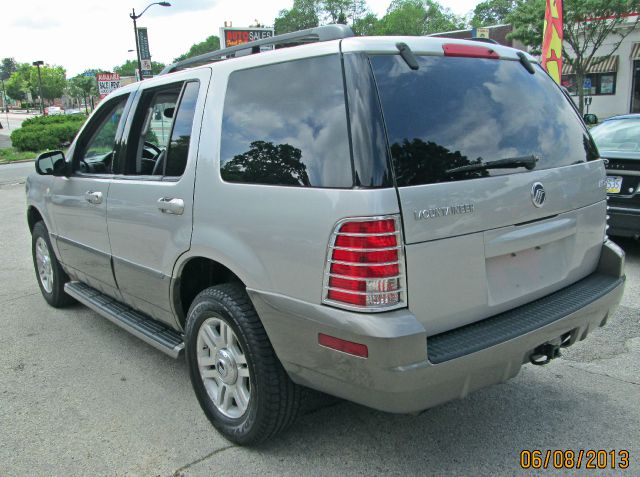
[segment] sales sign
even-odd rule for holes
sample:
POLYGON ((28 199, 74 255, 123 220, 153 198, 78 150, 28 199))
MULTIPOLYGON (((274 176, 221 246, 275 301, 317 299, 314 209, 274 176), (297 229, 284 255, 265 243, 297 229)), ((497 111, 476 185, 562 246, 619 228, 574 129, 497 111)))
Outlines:
POLYGON ((98 91, 101 100, 114 90, 120 87, 120 78, 119 74, 115 73, 98 73, 96 77, 98 85, 98 91))
MULTIPOLYGON (((226 48, 236 46, 254 41, 272 37, 274 36, 274 30, 271 28, 238 28, 225 27, 220 28, 221 48, 226 48)), ((259 48, 262 51, 273 49, 273 45, 265 45, 259 48)))

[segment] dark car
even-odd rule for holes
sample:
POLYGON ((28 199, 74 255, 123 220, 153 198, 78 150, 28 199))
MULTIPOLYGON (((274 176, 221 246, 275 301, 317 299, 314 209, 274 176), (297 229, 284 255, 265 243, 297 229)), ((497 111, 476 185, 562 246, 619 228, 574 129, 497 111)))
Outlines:
POLYGON ((590 131, 598 147, 601 157, 607 160, 607 192, 609 196, 609 235, 640 238, 640 194, 638 190, 640 182, 640 114, 631 114, 611 117, 590 131))

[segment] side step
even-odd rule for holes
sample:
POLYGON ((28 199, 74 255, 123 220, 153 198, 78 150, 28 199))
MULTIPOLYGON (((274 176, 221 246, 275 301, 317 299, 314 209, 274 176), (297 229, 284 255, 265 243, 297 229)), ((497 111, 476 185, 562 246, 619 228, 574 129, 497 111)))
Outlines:
POLYGON ((180 333, 153 319, 133 309, 81 282, 74 281, 65 284, 65 292, 80 302, 159 350, 177 359, 184 348, 184 341, 180 333))

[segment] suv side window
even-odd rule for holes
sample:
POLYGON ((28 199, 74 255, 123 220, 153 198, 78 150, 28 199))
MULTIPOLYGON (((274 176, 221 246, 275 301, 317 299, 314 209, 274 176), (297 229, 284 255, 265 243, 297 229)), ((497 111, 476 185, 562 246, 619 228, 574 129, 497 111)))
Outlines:
POLYGON ((173 128, 164 166, 163 176, 178 177, 184 173, 186 166, 192 129, 200 84, 198 81, 192 81, 185 84, 178 107, 173 128))
POLYGON ((232 182, 311 187, 351 188, 354 184, 349 144, 342 70, 339 55, 331 55, 269 65, 233 72, 229 78, 225 101, 222 126, 220 163, 222 180, 232 182))
POLYGON ((80 146, 75 156, 78 163, 79 172, 94 174, 111 174, 115 151, 115 139, 128 97, 128 94, 114 99, 107 103, 88 126, 79 142, 80 146))
POLYGON ((127 155, 124 174, 129 175, 162 175, 164 165, 178 100, 183 84, 180 82, 158 88, 154 88, 143 91, 136 110, 129 136, 130 140, 127 149, 127 155))

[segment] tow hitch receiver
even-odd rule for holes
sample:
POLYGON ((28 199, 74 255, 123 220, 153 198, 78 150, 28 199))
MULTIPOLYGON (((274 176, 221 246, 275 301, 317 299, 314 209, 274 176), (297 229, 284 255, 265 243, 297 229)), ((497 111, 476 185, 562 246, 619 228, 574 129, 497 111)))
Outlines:
POLYGON ((571 332, 568 332, 560 337, 543 344, 535 348, 529 357, 531 364, 540 366, 548 364, 552 360, 561 356, 561 348, 568 347, 571 341, 571 332))

